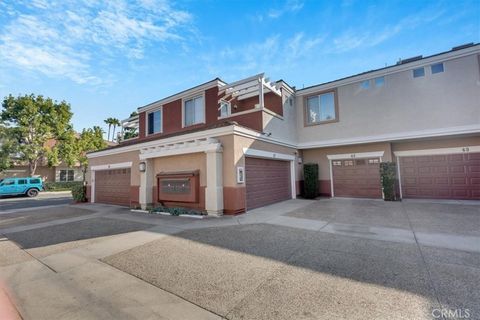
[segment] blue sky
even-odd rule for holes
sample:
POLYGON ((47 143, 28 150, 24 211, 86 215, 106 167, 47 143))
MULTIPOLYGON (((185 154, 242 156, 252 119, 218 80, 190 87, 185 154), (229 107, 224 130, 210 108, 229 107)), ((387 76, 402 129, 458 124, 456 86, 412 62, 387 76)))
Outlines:
POLYGON ((394 63, 400 58, 437 53, 463 43, 480 42, 480 1, 306 1, 298 0, 276 1, 184 1, 172 2, 152 0, 118 1, 113 2, 89 0, 30 0, 0 0, 0 96, 35 93, 70 102, 74 113, 73 122, 76 130, 95 125, 104 125, 102 120, 108 117, 125 118, 138 107, 219 76, 226 81, 234 81, 263 71, 273 80, 281 79, 298 88, 332 80, 394 63))

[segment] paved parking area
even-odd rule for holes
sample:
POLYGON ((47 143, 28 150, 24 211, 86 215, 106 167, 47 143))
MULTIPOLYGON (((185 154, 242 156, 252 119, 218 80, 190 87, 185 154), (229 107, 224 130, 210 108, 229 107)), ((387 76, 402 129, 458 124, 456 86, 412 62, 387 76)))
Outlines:
POLYGON ((25 319, 117 317, 122 318, 216 319, 431 319, 441 311, 469 312, 469 319, 480 319, 480 207, 479 203, 385 202, 371 200, 324 199, 317 201, 293 200, 255 210, 245 215, 200 220, 133 213, 120 207, 93 205, 65 207, 63 214, 51 213, 52 221, 30 219, 28 223, 17 221, 2 227, 0 218, 0 231, 6 238, 0 242, 0 251, 9 253, 0 256, 0 271, 25 319), (82 215, 77 210, 86 210, 82 215))
POLYGON ((34 198, 30 198, 25 196, 6 196, 0 197, 0 213, 13 210, 31 208, 35 209, 42 206, 46 207, 51 206, 63 205, 72 203, 73 199, 70 191, 61 191, 59 192, 40 192, 38 196, 34 198))

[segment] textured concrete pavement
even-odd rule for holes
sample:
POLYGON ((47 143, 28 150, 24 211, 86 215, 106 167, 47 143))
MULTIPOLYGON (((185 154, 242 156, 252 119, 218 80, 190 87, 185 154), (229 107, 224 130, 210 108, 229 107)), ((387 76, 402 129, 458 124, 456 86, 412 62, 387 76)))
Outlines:
POLYGON ((124 208, 104 205, 65 206, 58 210, 21 212, 0 219, 0 274, 24 319, 81 319, 114 318, 169 319, 432 319, 432 310, 468 310, 472 319, 480 319, 480 295, 477 287, 480 282, 480 208, 479 204, 415 202, 390 203, 369 200, 323 199, 319 201, 293 200, 263 208, 235 217, 210 218, 202 220, 134 213, 124 208))

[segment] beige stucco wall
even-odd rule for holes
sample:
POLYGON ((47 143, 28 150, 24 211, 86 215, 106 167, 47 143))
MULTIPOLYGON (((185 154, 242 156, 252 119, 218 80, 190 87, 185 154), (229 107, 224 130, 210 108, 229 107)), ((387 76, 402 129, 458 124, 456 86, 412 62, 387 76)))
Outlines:
POLYGON ((295 102, 294 98, 290 92, 285 91, 282 93, 283 109, 283 117, 279 117, 266 112, 262 113, 263 120, 264 132, 270 133, 272 138, 279 139, 286 142, 290 143, 295 144, 297 140, 296 121, 296 111, 295 102), (292 102, 290 104, 290 96, 292 102))
POLYGON ((350 84, 338 87, 338 112, 339 122, 305 127, 304 122, 304 99, 300 90, 297 96, 297 115, 298 141, 302 143, 318 141, 324 143, 330 140, 338 140, 396 134, 463 126, 478 126, 480 122, 480 82, 479 61, 477 53, 460 58, 444 61, 444 72, 432 75, 429 64, 425 66, 425 77, 413 78, 412 69, 385 75, 385 85, 377 89, 372 82, 368 90, 360 90, 360 82, 350 84))
MULTIPOLYGON (((200 172, 200 186, 206 186, 206 155, 203 151, 202 153, 197 153, 181 155, 165 157, 157 158, 154 159, 154 171, 155 175, 164 172, 192 171, 199 170, 200 172)), ((157 183, 156 179, 154 179, 154 185, 158 184, 157 183)))
POLYGON ((126 162, 132 162, 131 175, 131 186, 140 186, 140 173, 138 169, 139 165, 139 151, 131 151, 112 155, 90 158, 89 161, 89 167, 87 171, 86 177, 86 181, 91 185, 91 172, 90 168, 93 166, 100 165, 112 164, 126 162))
POLYGON ((371 144, 366 144, 346 146, 325 148, 320 148, 303 150, 303 163, 317 163, 319 166, 319 180, 330 180, 330 174, 329 161, 326 155, 343 154, 366 152, 371 152, 384 151, 384 155, 381 161, 392 161, 391 150, 390 143, 373 143, 371 144))

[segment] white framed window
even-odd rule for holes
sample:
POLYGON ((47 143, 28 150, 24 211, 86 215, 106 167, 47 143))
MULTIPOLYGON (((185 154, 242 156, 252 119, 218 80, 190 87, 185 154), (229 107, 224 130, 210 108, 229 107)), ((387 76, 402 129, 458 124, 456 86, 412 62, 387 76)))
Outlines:
POLYGON ((245 176, 244 167, 237 167, 237 183, 240 184, 245 182, 245 176))
POLYGON ((230 102, 226 101, 221 101, 220 104, 219 109, 220 113, 220 117, 227 117, 231 115, 231 106, 230 102))
POLYGON ((379 77, 375 78, 375 87, 383 87, 385 84, 385 80, 384 76, 379 77))
POLYGON ((431 72, 432 74, 443 73, 444 71, 444 64, 442 63, 438 63, 431 65, 431 72))
POLYGON ((413 76, 414 78, 423 77, 425 76, 425 70, 422 66, 421 68, 414 69, 413 72, 413 76))
POLYGON ((61 182, 75 181, 74 180, 74 170, 66 169, 64 170, 60 170, 60 173, 59 178, 61 182))
POLYGON ((368 90, 370 87, 370 80, 364 80, 366 81, 362 81, 360 84, 360 88, 364 90, 368 90))
POLYGON ((205 121, 205 110, 204 99, 203 95, 201 95, 190 99, 184 100, 183 107, 183 121, 184 127, 190 126, 195 124, 204 123, 205 121))
POLYGON ((147 134, 153 134, 162 132, 162 109, 151 112, 147 114, 147 134))
POLYGON ((336 105, 335 92, 333 91, 314 96, 307 97, 306 102, 306 124, 318 124, 324 122, 332 122, 337 120, 337 109, 336 105))

